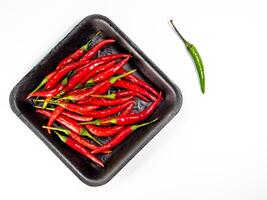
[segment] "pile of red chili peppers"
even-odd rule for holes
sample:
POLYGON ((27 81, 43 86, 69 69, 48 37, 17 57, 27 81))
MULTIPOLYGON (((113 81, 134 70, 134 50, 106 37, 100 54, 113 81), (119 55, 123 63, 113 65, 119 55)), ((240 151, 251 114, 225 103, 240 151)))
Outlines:
POLYGON ((92 46, 92 42, 100 32, 98 32, 92 39, 73 53, 59 62, 54 71, 50 72, 32 92, 26 97, 32 101, 37 112, 49 119, 46 126, 42 126, 49 132, 54 131, 61 141, 71 148, 83 155, 100 166, 105 167, 101 158, 100 153, 106 154, 123 141, 128 136, 137 129, 155 122, 157 118, 149 122, 142 122, 151 115, 163 99, 161 92, 156 91, 153 87, 146 82, 135 75, 135 70, 128 71, 123 68, 131 58, 131 55, 121 53, 98 56, 98 52, 109 45, 114 44, 116 40, 110 39, 104 39, 92 46), (149 106, 138 112, 134 111, 135 104, 141 101, 149 103, 149 106), (104 144, 102 138, 107 138, 104 144))

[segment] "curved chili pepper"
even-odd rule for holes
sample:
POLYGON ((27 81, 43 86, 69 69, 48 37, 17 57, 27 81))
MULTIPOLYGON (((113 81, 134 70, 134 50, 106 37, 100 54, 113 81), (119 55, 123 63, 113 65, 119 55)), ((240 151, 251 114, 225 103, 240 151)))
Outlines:
POLYGON ((103 56, 96 59, 89 64, 85 67, 80 72, 76 74, 72 77, 70 79, 68 82, 68 83, 61 94, 62 95, 67 92, 74 88, 79 84, 83 84, 80 81, 85 79, 86 76, 87 78, 85 81, 85 82, 91 77, 87 77, 90 76, 91 75, 90 72, 92 70, 96 67, 107 62, 109 62, 113 60, 115 60, 119 58, 127 56, 127 54, 113 54, 111 55, 103 56), (97 63, 99 64, 96 64, 97 63))
POLYGON ((61 61, 59 63, 57 67, 56 66, 56 70, 60 69, 67 65, 68 64, 72 63, 72 62, 76 61, 84 55, 88 50, 90 45, 94 39, 95 38, 102 32, 100 31, 98 31, 88 42, 73 53, 68 56, 61 61))
POLYGON ((46 84, 49 79, 57 73, 57 71, 54 71, 52 72, 44 78, 38 86, 27 96, 27 99, 31 97, 33 93, 34 93, 39 90, 42 86, 46 84))
MULTIPOLYGON (((68 81, 68 77, 65 77, 57 87, 51 90, 44 90, 38 91, 31 93, 27 96, 27 99, 29 99, 29 98, 38 96, 41 97, 53 97, 60 93, 63 89, 65 85, 66 85, 68 81)), ((48 102, 50 100, 49 98, 48 102)))
POLYGON ((90 61, 79 61, 68 65, 61 69, 57 70, 57 73, 52 76, 48 81, 45 86, 46 89, 48 90, 54 88, 59 81, 72 70, 81 66, 84 65, 88 64, 89 66, 92 62, 90 61))
POLYGON ((103 72, 96 75, 87 81, 87 83, 97 83, 107 79, 114 75, 115 73, 127 63, 131 56, 129 54, 128 56, 113 67, 103 72))
MULTIPOLYGON (((130 75, 124 78, 126 79, 145 89, 153 94, 153 95, 158 96, 158 92, 151 86, 146 82, 139 78, 133 74, 130 75)), ((122 74, 128 72, 125 69, 121 68, 118 72, 118 74, 122 74)))
MULTIPOLYGON (((57 106, 51 116, 51 118, 50 116, 48 122, 47 126, 52 126, 55 121, 56 121, 57 117, 59 117, 64 110, 64 107, 58 106, 57 106)), ((47 129, 49 134, 51 133, 51 130, 49 129, 47 129)))
MULTIPOLYGON (((97 107, 99 106, 84 105, 80 105, 72 104, 71 107, 74 108, 74 107, 77 108, 70 111, 74 112, 90 117, 97 118, 101 118, 109 116, 119 112, 129 106, 132 102, 127 102, 123 104, 115 107, 109 108, 102 110, 98 110, 94 111, 94 109, 92 112, 92 107, 97 107), (91 109, 88 109, 89 108, 91 109)), ((67 110, 71 110, 69 108, 70 106, 70 102, 69 104, 65 103, 65 107, 67 110)), ((58 105, 62 106, 61 104, 58 105)))
MULTIPOLYGON (((75 113, 64 110, 61 114, 75 120, 83 122, 88 121, 94 120, 93 119, 92 117, 84 116, 77 114, 75 114, 75 113)), ((54 108, 45 108, 45 110, 53 111, 56 109, 54 108)), ((36 106, 35 107, 35 108, 42 109, 42 107, 36 106)), ((57 106, 61 108, 63 107, 57 106)))
POLYGON ((47 106, 49 102, 53 97, 59 94, 60 94, 60 93, 66 85, 67 84, 69 75, 68 75, 61 81, 61 85, 65 86, 62 88, 61 86, 60 90, 56 91, 54 95, 54 96, 52 96, 46 97, 46 98, 43 104, 43 108, 47 108, 45 107, 47 106))
POLYGON ((117 98, 113 100, 109 99, 101 98, 90 98, 86 100, 82 101, 78 101, 77 104, 83 105, 88 104, 98 106, 111 106, 123 104, 123 103, 128 102, 128 101, 133 99, 133 96, 129 96, 127 97, 117 98))
POLYGON ((124 125, 135 124, 146 119, 157 107, 159 104, 162 98, 161 96, 161 92, 160 91, 159 95, 155 101, 147 108, 141 112, 137 113, 133 113, 126 116, 120 116, 110 119, 104 120, 98 119, 93 121, 87 122, 83 122, 79 124, 90 124, 99 125, 97 126, 105 125, 105 123, 110 123, 120 125, 124 125))
POLYGON ((102 167, 104 167, 104 165, 102 161, 88 151, 82 146, 77 142, 69 137, 64 136, 55 131, 55 132, 58 136, 62 142, 63 142, 76 151, 85 156, 94 162, 102 167))
POLYGON ((33 93, 31 93, 27 96, 27 100, 28 99, 32 97, 52 97, 56 95, 62 91, 64 87, 64 85, 62 84, 60 84, 56 86, 57 87, 51 90, 39 90, 33 93))
MULTIPOLYGON (((103 145, 94 137, 84 128, 75 121, 74 120, 69 118, 65 116, 60 115, 56 120, 59 123, 65 127, 66 127, 72 131, 78 134, 78 135, 85 136, 89 137, 91 139, 95 142, 100 145, 103 145)), ((45 110, 38 109, 35 111, 47 117, 51 117, 52 113, 52 112, 45 110)))
POLYGON ((129 101, 121 105, 115 107, 109 108, 102 110, 90 111, 85 113, 86 116, 90 116, 94 118, 103 118, 109 116, 110 116, 119 112, 125 109, 133 103, 133 101, 129 101))
POLYGON ((92 151, 92 154, 99 153, 109 150, 121 143, 125 138, 131 134, 131 133, 140 128, 148 125, 152 123, 153 123, 159 119, 157 118, 153 120, 152 121, 137 125, 128 126, 120 132, 110 141, 104 145, 92 151))
POLYGON ((79 85, 82 85, 87 82, 88 79, 93 76, 99 73, 102 74, 104 70, 105 71, 107 70, 108 72, 110 68, 111 69, 114 66, 116 62, 114 61, 112 61, 110 62, 106 64, 106 63, 100 66, 93 70, 92 70, 86 75, 84 77, 80 82, 79 85))
MULTIPOLYGON (((105 128, 96 126, 91 124, 87 124, 86 126, 87 130, 91 132, 93 134, 99 137, 107 137, 112 136, 119 132, 120 131, 125 127, 123 126, 116 126, 118 125, 111 127, 105 128)), ((120 115, 120 116, 124 116, 128 114, 132 111, 132 107, 134 106, 134 103, 133 103, 127 107, 120 115)), ((104 120, 106 119, 101 119, 104 120)))
MULTIPOLYGON (((135 92, 131 90, 122 90, 115 93, 113 93, 106 95, 90 95, 93 97, 103 98, 112 99, 116 99, 121 97, 134 96, 139 98, 147 102, 149 102, 149 101, 146 97, 139 93, 135 92)), ((79 105, 79 103, 81 104, 85 104, 87 100, 82 101, 77 102, 79 105)))
POLYGON ((127 96, 134 96, 139 98, 147 102, 149 101, 145 96, 140 93, 132 91, 133 90, 122 90, 115 93, 115 94, 117 98, 127 96))
POLYGON ((58 102, 54 103, 56 104, 65 109, 70 111, 73 112, 81 114, 85 115, 83 114, 89 112, 90 112, 97 109, 98 107, 99 109, 99 106, 89 105, 79 105, 71 103, 63 102, 58 102))
POLYGON ((133 70, 129 72, 118 76, 112 77, 108 80, 106 80, 98 84, 91 88, 88 88, 81 92, 77 94, 72 95, 68 95, 68 96, 61 98, 64 99, 68 100, 77 101, 86 100, 90 95, 95 94, 102 94, 106 93, 106 92, 115 82, 124 77, 136 71, 137 70, 133 70))
POLYGON ((200 83, 201 90, 204 95, 205 92, 205 81, 204 66, 200 55, 196 47, 192 44, 186 41, 183 37, 179 32, 173 23, 173 20, 170 20, 170 23, 172 27, 176 34, 180 37, 188 51, 192 58, 194 62, 198 75, 200 83))
POLYGON ((87 52, 81 59, 81 61, 86 60, 88 60, 94 57, 100 49, 107 45, 108 44, 113 43, 116 41, 113 39, 109 39, 101 41, 98 43, 87 52))
POLYGON ((67 129, 60 128, 47 126, 42 126, 42 128, 44 128, 48 130, 55 130, 63 132, 82 145, 92 150, 96 149, 97 147, 97 146, 80 136, 74 132, 67 129))
POLYGON ((124 128, 124 126, 116 126, 105 128, 107 127, 101 127, 89 124, 87 124, 86 127, 88 131, 96 136, 101 137, 107 137, 112 136, 116 134, 124 128))
POLYGON ((128 81, 122 80, 121 79, 119 80, 115 83, 114 84, 115 88, 116 87, 122 88, 134 91, 138 93, 140 93, 147 97, 153 101, 154 101, 157 99, 146 90, 128 81))

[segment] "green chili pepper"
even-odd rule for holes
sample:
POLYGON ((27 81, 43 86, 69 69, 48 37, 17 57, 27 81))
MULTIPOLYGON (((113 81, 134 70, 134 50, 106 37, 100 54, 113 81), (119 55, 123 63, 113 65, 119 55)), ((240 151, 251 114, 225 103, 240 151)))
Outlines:
POLYGON ((191 56, 195 64, 199 78, 201 90, 204 95, 205 91, 205 80, 204 67, 202 61, 202 60, 199 53, 198 52, 197 48, 192 44, 186 41, 183 37, 179 32, 173 23, 173 20, 170 20, 170 25, 171 25, 175 32, 181 39, 185 45, 191 56))

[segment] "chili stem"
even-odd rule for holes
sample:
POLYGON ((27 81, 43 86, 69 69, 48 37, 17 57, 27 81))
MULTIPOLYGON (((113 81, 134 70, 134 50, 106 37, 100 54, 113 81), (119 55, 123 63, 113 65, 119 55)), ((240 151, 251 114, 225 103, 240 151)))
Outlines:
POLYGON ((180 33, 176 27, 175 26, 172 19, 171 21, 170 19, 170 25, 173 29, 176 34, 181 38, 184 43, 188 43, 180 33))

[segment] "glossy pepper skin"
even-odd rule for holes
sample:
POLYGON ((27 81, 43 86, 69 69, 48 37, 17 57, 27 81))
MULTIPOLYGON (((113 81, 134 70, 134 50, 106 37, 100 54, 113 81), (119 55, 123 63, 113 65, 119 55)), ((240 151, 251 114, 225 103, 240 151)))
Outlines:
POLYGON ((53 97, 55 96, 63 90, 64 86, 65 85, 60 84, 58 85, 53 89, 51 90, 42 90, 36 91, 32 93, 31 93, 27 96, 27 100, 28 99, 32 97, 53 97))
POLYGON ((97 109, 98 107, 99 109, 99 106, 89 105, 79 105, 71 103, 65 102, 59 102, 58 105, 64 109, 65 109, 72 112, 84 115, 86 113, 97 109))
POLYGON ((60 140, 66 144, 71 148, 83 155, 87 157, 87 158, 91 160, 95 163, 102 167, 104 167, 104 165, 102 161, 88 151, 81 145, 77 142, 69 137, 64 136, 56 132, 56 133, 60 139, 60 140))
POLYGON ((115 94, 117 98, 121 97, 130 96, 134 96, 139 98, 147 102, 149 101, 148 98, 147 98, 143 95, 141 93, 135 92, 131 90, 122 90, 115 93, 115 94))
MULTIPOLYGON (((59 117, 64 110, 64 108, 60 106, 57 106, 51 116, 51 118, 50 116, 48 122, 47 126, 52 126, 55 121, 56 121, 57 117, 59 117)), ((51 131, 50 128, 49 130, 48 128, 47 130, 50 135, 51 131)))
MULTIPOLYGON (((70 118, 74 120, 83 122, 88 121, 94 120, 93 119, 92 117, 84 116, 77 114, 75 114, 75 113, 64 110, 61 114, 70 118)), ((54 108, 45 108, 45 110, 53 111, 56 109, 54 108)), ((40 108, 42 107, 35 106, 35 108, 41 109, 40 108)), ((63 108, 59 106, 57 106, 60 108, 63 108)))
POLYGON ((133 132, 139 128, 145 126, 146 126, 154 122, 159 119, 156 118, 156 119, 150 122, 145 123, 138 125, 127 126, 126 128, 125 128, 120 132, 110 141, 104 145, 92 151, 93 154, 98 153, 100 153, 111 149, 119 144, 127 137, 133 132))
POLYGON ((122 88, 134 91, 141 94, 145 96, 153 101, 154 101, 157 99, 146 90, 128 81, 120 79, 121 80, 119 80, 115 83, 114 84, 115 88, 116 87, 122 88))
POLYGON ((116 107, 108 108, 107 108, 103 110, 94 110, 96 111, 88 110, 87 107, 89 106, 77 106, 78 110, 72 112, 77 112, 85 116, 96 118, 101 118, 109 116, 117 113, 123 110, 127 107, 133 102, 130 101, 116 107))
POLYGON ((124 116, 119 116, 111 119, 103 120, 98 119, 93 121, 87 122, 83 122, 79 124, 92 124, 100 126, 105 125, 105 123, 111 123, 119 125, 126 125, 135 124, 146 119, 147 117, 151 115, 154 110, 156 109, 160 102, 162 98, 161 96, 161 92, 160 92, 158 97, 157 97, 156 101, 152 103, 149 107, 142 111, 138 113, 134 113, 124 116))
POLYGON ((69 136, 80 144, 92 150, 96 149, 97 147, 97 146, 80 136, 74 132, 67 129, 59 128, 55 127, 43 126, 42 127, 48 130, 54 130, 63 132, 67 135, 69 136))
POLYGON ((111 68, 101 73, 96 75, 87 81, 87 83, 97 83, 107 79, 111 77, 112 76, 127 63, 131 56, 129 54, 127 57, 111 68))
MULTIPOLYGON (((118 91, 118 92, 105 95, 90 95, 93 97, 108 99, 116 99, 122 97, 126 97, 130 96, 137 97, 147 102, 149 102, 149 101, 146 97, 139 93, 135 92, 131 90, 120 90, 122 91, 118 91)), ((84 104, 89 103, 89 101, 85 100, 83 101, 79 101, 78 104, 84 104)))
POLYGON ((88 42, 73 53, 68 56, 61 61, 59 63, 56 69, 56 70, 61 69, 68 64, 72 63, 76 61, 84 55, 89 49, 89 47, 93 40, 97 36, 102 32, 98 31, 88 42))
POLYGON ((27 100, 28 99, 32 97, 49 97, 50 99, 60 93, 63 89, 67 83, 68 81, 68 77, 65 77, 61 82, 61 83, 56 86, 57 87, 51 90, 41 90, 33 92, 32 92, 27 96, 27 100))
POLYGON ((83 77, 85 78, 81 79, 80 85, 82 85, 88 81, 88 77, 89 78, 101 72, 108 70, 114 66, 116 62, 117 61, 112 61, 108 63, 106 63, 98 67, 94 70, 93 70, 90 72, 85 76, 83 77))
POLYGON ((176 34, 180 37, 188 51, 192 58, 196 68, 198 74, 201 90, 201 91, 204 95, 205 91, 205 79, 204 66, 200 55, 197 49, 194 45, 190 43, 186 40, 184 38, 180 33, 176 27, 175 26, 172 19, 171 21, 170 19, 170 23, 172 27, 176 34))
POLYGON ((98 95, 106 93, 111 86, 117 81, 122 78, 136 71, 137 70, 133 70, 131 71, 126 73, 118 76, 112 77, 111 78, 100 83, 91 88, 88 88, 84 90, 83 91, 73 95, 69 95, 61 99, 63 99, 75 101, 80 101, 85 100, 88 98, 92 95, 96 94, 98 95))
MULTIPOLYGON (((95 135, 99 137, 107 137, 112 136, 116 134, 124 128, 124 126, 115 126, 106 128, 93 125, 89 124, 87 124, 86 127, 88 131, 95 135)), ((124 116, 132 112, 132 109, 134 105, 134 103, 133 103, 127 107, 120 115, 120 116, 124 116)))
POLYGON ((113 39, 105 39, 107 40, 103 40, 98 43, 87 52, 81 59, 81 61, 85 60, 89 60, 95 56, 99 50, 108 44, 114 43, 116 41, 113 39))
POLYGON ((96 59, 87 65, 78 73, 71 77, 64 89, 61 95, 62 95, 76 87, 79 84, 83 84, 83 82, 85 82, 93 75, 91 71, 95 68, 105 63, 121 58, 127 56, 126 54, 113 54, 111 55, 103 56, 96 59))
POLYGON ((84 101, 78 101, 77 104, 84 105, 88 104, 98 106, 110 106, 119 105, 129 101, 133 99, 133 96, 129 96, 127 97, 117 98, 113 100, 114 99, 97 98, 90 98, 84 101))
POLYGON ((74 63, 73 63, 66 66, 65 67, 58 70, 57 71, 48 81, 45 85, 45 87, 48 91, 49 90, 55 87, 61 80, 64 76, 65 76, 71 71, 83 65, 90 64, 91 61, 79 61, 74 63))
POLYGON ((47 75, 41 82, 28 96, 28 98, 30 98, 32 94, 39 90, 42 86, 46 84, 49 79, 57 73, 57 72, 55 69, 54 71, 47 75))
MULTIPOLYGON (((97 144, 102 145, 98 140, 94 137, 84 128, 75 121, 74 120, 69 118, 65 116, 60 115, 56 120, 58 123, 69 129, 77 134, 82 136, 86 136, 88 137, 97 143, 97 144)), ((52 113, 52 112, 45 110, 37 109, 36 112, 41 114, 47 117, 51 117, 52 113)))
MULTIPOLYGON (((126 79, 145 89, 151 93, 156 96, 158 96, 158 92, 151 86, 146 82, 139 78, 133 74, 130 75, 124 78, 126 79)), ((118 70, 118 74, 122 74, 128 72, 125 69, 121 68, 122 69, 118 70)))

